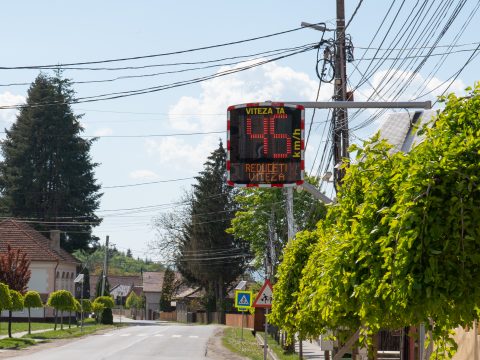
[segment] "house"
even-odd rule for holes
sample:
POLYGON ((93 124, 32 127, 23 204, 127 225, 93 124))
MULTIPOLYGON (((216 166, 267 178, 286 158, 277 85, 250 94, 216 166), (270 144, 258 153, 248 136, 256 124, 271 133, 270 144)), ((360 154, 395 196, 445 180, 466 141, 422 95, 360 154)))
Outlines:
MULTIPOLYGON (((120 285, 128 286, 132 286, 137 289, 142 286, 143 281, 142 276, 134 275, 108 275, 108 281, 110 288, 110 293, 114 289, 120 285)), ((99 275, 89 275, 90 291, 90 296, 92 299, 96 297, 96 291, 98 282, 102 280, 99 275)), ((136 290, 137 295, 141 295, 137 293, 136 290)))
MULTIPOLYGON (((28 284, 28 289, 38 291, 45 303, 48 298, 49 294, 54 291, 64 289, 74 293, 74 282, 80 262, 60 246, 60 230, 51 230, 48 237, 34 229, 25 222, 12 219, 7 219, 0 222, 0 253, 6 253, 9 244, 13 250, 19 249, 25 253, 30 261, 31 278, 28 284)), ((40 309, 32 309, 31 314, 32 318, 49 318, 53 316, 53 310, 49 308, 44 308, 40 309)), ((14 317, 27 317, 27 311, 14 313, 14 317)))
POLYGON ((155 315, 160 312, 160 300, 163 284, 164 272, 143 272, 143 293, 145 297, 145 308, 147 319, 150 320, 154 319, 155 315))

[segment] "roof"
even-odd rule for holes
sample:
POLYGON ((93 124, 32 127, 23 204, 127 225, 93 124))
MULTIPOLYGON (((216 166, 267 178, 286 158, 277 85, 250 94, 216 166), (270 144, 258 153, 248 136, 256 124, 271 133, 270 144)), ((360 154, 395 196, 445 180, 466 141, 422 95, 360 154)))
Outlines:
POLYGON ((111 294, 114 298, 121 297, 125 297, 129 294, 132 289, 133 285, 123 285, 121 284, 116 286, 110 290, 110 296, 111 294))
POLYGON ((23 222, 12 219, 7 219, 0 222, 0 253, 7 253, 8 245, 9 244, 13 250, 19 249, 26 253, 29 260, 34 261, 70 262, 71 263, 80 264, 79 260, 61 248, 57 250, 52 248, 50 245, 50 240, 39 232, 23 222))
POLYGON ((417 111, 414 113, 395 113, 389 114, 380 129, 380 137, 388 141, 393 147, 392 152, 397 152, 399 151, 408 152, 416 145, 423 141, 425 135, 419 135, 417 129, 432 119, 432 117, 436 115, 436 110, 430 110, 426 111, 417 111))
MULTIPOLYGON (((138 286, 142 287, 142 277, 139 275, 127 275, 123 276, 113 275, 109 275, 108 280, 111 290, 112 290, 119 285, 138 286)), ((96 293, 96 287, 99 280, 99 275, 90 275, 89 279, 90 283, 90 293, 93 297, 96 293)))
POLYGON ((162 290, 163 284, 164 272, 143 272, 143 291, 144 293, 149 292, 161 292, 162 290))

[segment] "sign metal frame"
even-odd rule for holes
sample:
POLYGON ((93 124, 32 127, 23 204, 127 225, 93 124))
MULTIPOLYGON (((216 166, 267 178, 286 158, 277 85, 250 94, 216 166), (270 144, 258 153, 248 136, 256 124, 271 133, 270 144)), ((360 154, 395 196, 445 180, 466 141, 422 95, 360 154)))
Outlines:
POLYGON ((271 293, 273 298, 273 288, 269 279, 266 279, 262 287, 254 301, 252 306, 256 308, 264 308, 271 309, 272 305, 271 303, 269 304, 258 304, 258 302, 261 298, 264 292, 267 287, 270 288, 271 293))
MULTIPOLYGON (((258 103, 249 103, 229 106, 227 110, 227 160, 226 164, 227 168, 227 184, 231 186, 242 187, 293 187, 301 185, 304 183, 305 168, 305 146, 304 142, 305 132, 305 106, 292 103, 276 102, 260 102, 258 103), (293 182, 266 182, 258 181, 246 183, 240 183, 232 180, 231 173, 232 164, 231 159, 231 111, 239 109, 258 108, 258 107, 281 108, 288 108, 292 110, 300 110, 300 158, 298 162, 300 167, 300 178, 298 178, 293 182)), ((285 164, 285 162, 278 161, 277 163, 273 162, 271 164, 285 164)))
POLYGON ((234 306, 240 311, 247 311, 252 307, 253 295, 252 291, 238 290, 236 291, 235 292, 235 301, 234 306), (248 295, 249 303, 248 307, 244 305, 239 303, 240 297, 242 295, 248 295))

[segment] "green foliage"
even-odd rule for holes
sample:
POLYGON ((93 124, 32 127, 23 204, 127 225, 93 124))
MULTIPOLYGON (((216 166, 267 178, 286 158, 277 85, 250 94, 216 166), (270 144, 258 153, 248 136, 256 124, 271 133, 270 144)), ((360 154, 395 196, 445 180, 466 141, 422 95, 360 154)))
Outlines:
POLYGON ((110 325, 113 324, 113 316, 112 309, 110 308, 106 308, 102 311, 101 318, 101 323, 106 325, 110 325))
POLYGON ((108 279, 108 275, 105 279, 104 291, 102 295, 102 289, 103 273, 103 269, 100 273, 96 287, 96 296, 97 298, 103 296, 110 296, 110 287, 108 279))
POLYGON ((288 243, 285 249, 282 261, 277 272, 277 281, 274 287, 275 301, 272 305, 272 312, 269 318, 269 322, 280 327, 286 331, 288 336, 287 342, 291 342, 295 334, 299 331, 295 317, 299 310, 298 298, 300 285, 300 281, 302 277, 302 271, 306 264, 316 242, 316 237, 314 232, 304 231, 296 236, 296 238, 288 243))
POLYGON ((75 304, 74 303, 74 297, 69 291, 65 290, 58 290, 51 293, 47 301, 47 305, 59 311, 69 311, 74 308, 75 304))
MULTIPOLYGON (((262 189, 264 188, 248 188, 241 189, 235 199, 239 206, 239 210, 235 214, 230 227, 227 232, 233 234, 236 238, 240 238, 248 241, 255 254, 255 264, 257 268, 262 268, 265 255, 265 249, 268 245, 270 234, 270 223, 273 218, 273 228, 275 239, 274 243, 275 259, 272 259, 275 267, 288 240, 287 236, 288 232, 285 212, 286 206, 286 197, 282 189, 274 188, 262 189)), ((311 230, 315 228, 315 224, 321 219, 325 217, 326 212, 326 208, 324 204, 312 197, 309 193, 303 191, 301 192, 294 192, 294 219, 298 229, 305 230, 311 230)), ((307 177, 307 181, 314 185, 318 185, 318 179, 311 177, 307 177)))
MULTIPOLYGON (((128 255, 128 251, 124 253, 115 249, 109 249, 109 275, 137 275, 143 271, 148 272, 164 271, 164 266, 160 263, 156 263, 142 259, 135 259, 128 255)), ((102 272, 105 252, 105 247, 103 246, 91 253, 83 250, 74 251, 74 256, 87 266, 88 270, 93 274, 99 274, 102 272)))
POLYGON ((87 313, 92 311, 92 304, 90 300, 88 299, 83 299, 81 303, 83 307, 83 312, 87 312, 87 313))
POLYGON ((11 300, 12 298, 11 305, 9 308, 6 308, 11 311, 22 311, 24 308, 24 301, 23 297, 20 292, 19 292, 15 290, 10 290, 11 300))
POLYGON ((140 300, 139 296, 136 295, 135 292, 131 291, 127 298, 125 306, 128 309, 138 309, 139 307, 140 300))
POLYGON ((93 303, 99 303, 103 304, 105 308, 109 308, 110 309, 114 307, 114 301, 112 297, 110 296, 100 296, 95 299, 93 303))
POLYGON ((104 309, 105 309, 105 305, 103 303, 94 301, 92 304, 92 311, 94 312, 97 323, 98 323, 99 320, 104 309))
POLYGON ((162 289, 160 300, 160 311, 172 311, 171 303, 173 296, 175 288, 175 273, 168 266, 164 274, 162 289))
MULTIPOLYGON (((320 222, 315 233, 316 243, 303 270, 297 307, 291 309, 296 318, 292 325, 290 314, 283 324, 279 314, 272 315, 282 326, 293 326, 306 336, 314 336, 328 329, 363 329, 364 335, 375 333, 380 329, 395 329, 423 323, 432 331, 432 339, 435 343, 434 359, 450 358, 456 346, 449 332, 456 327, 470 325, 478 316, 477 311, 480 307, 480 288, 474 285, 480 283, 480 229, 477 225, 480 220, 480 189, 478 185, 480 168, 480 83, 469 96, 461 99, 453 95, 447 96, 445 109, 430 123, 420 129, 426 138, 407 154, 391 152, 391 146, 380 140, 378 135, 358 148, 356 162, 348 167, 338 198, 338 203, 329 207, 326 219, 320 222)), ((288 311, 290 287, 281 285, 275 295, 273 308, 277 311, 288 311)), ((294 260, 290 267, 286 265, 282 272, 293 271, 300 265, 294 260)), ((293 249, 284 257, 288 260, 296 255, 293 249)))
POLYGON ((76 312, 80 312, 82 311, 82 307, 81 306, 80 301, 79 301, 76 299, 74 299, 74 311, 76 312))
POLYGON ((10 290, 8 286, 2 283, 0 283, 0 310, 4 310, 9 308, 10 306, 11 308, 12 299, 10 294, 10 290))
POLYGON ((39 308, 43 307, 43 304, 41 300, 40 294, 36 291, 30 290, 24 295, 24 307, 27 308, 39 308))
POLYGON ((61 228, 67 235, 62 238, 64 248, 70 251, 78 249, 88 249, 90 245, 94 245, 96 238, 91 235, 92 227, 101 222, 94 212, 99 208, 100 188, 94 177, 94 169, 98 164, 92 162, 89 152, 93 141, 81 138, 83 129, 80 123, 81 115, 75 115, 69 103, 74 99, 74 92, 68 79, 62 79, 59 71, 53 78, 41 72, 29 88, 25 106, 20 109, 16 121, 6 133, 6 138, 1 145, 3 160, 0 165, 0 185, 3 197, 1 204, 4 211, 15 217, 26 218, 30 217, 43 219, 45 223, 33 225, 39 230, 50 230, 59 216, 82 217, 83 222, 61 228))
POLYGON ((179 212, 167 215, 158 220, 159 229, 163 236, 159 247, 163 249, 165 254, 174 253, 177 268, 186 280, 195 285, 203 287, 211 300, 209 310, 223 311, 226 287, 244 273, 250 260, 249 245, 241 239, 226 233, 226 229, 230 226, 230 222, 237 207, 234 201, 235 189, 226 185, 226 152, 221 142, 218 148, 212 152, 205 163, 204 168, 197 177, 191 193, 187 195, 187 206, 179 212), (221 258, 224 254, 218 249, 228 249, 228 262, 221 258))

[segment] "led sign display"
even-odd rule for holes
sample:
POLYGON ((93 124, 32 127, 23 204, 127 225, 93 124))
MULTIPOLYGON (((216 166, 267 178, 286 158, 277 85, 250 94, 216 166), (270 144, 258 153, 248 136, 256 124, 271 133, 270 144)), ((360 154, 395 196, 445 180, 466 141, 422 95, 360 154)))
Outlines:
POLYGON ((228 156, 227 160, 228 184, 234 186, 290 186, 303 184, 304 175, 304 110, 302 106, 279 103, 256 103, 232 106, 228 108, 227 133, 227 142, 228 156))

